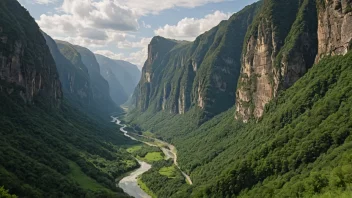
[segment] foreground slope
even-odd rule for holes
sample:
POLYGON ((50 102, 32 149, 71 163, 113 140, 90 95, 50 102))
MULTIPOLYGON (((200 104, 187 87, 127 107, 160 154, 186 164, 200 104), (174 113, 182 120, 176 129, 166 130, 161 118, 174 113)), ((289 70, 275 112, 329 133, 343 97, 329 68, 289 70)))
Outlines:
POLYGON ((125 144, 132 143, 122 135, 118 134, 114 126, 103 124, 107 121, 98 118, 91 114, 85 115, 74 107, 63 96, 60 82, 54 59, 38 26, 26 10, 15 0, 1 0, 0 5, 0 35, 1 39, 0 46, 1 61, 0 100, 0 185, 9 190, 9 194, 14 194, 20 197, 117 197, 127 197, 120 189, 116 188, 115 179, 124 173, 138 166, 138 163, 123 149, 119 149, 125 144))
POLYGON ((1 52, 0 55, 0 66, 1 92, 7 92, 11 95, 20 95, 26 103, 33 103, 34 98, 40 95, 44 97, 51 102, 54 106, 59 104, 62 98, 61 86, 55 63, 49 52, 44 39, 40 34, 40 31, 38 26, 25 10, 15 1, 5 0, 7 1, 1 1, 0 11, 0 34, 1 38, 0 47, 1 52), (12 91, 15 88, 20 88, 21 90, 17 92, 12 91))
MULTIPOLYGON (((178 150, 178 160, 182 169, 189 172, 194 185, 179 187, 180 192, 173 197, 229 197, 233 196, 248 197, 256 197, 259 193, 265 197, 303 197, 322 196, 332 194, 348 194, 348 189, 352 185, 350 172, 351 168, 352 145, 351 141, 352 121, 351 113, 352 101, 352 52, 346 55, 324 59, 299 80, 290 88, 281 94, 268 105, 261 120, 257 122, 242 123, 242 121, 234 121, 235 107, 198 127, 193 124, 194 115, 190 112, 184 115, 172 116, 161 114, 157 124, 153 125, 153 130, 159 137, 172 136, 171 140, 178 150)), ((154 192, 164 193, 171 190, 154 186, 167 186, 172 180, 155 185, 156 179, 142 182, 148 184, 154 183, 149 188, 154 192)))
MULTIPOLYGON (((235 105, 230 105, 230 109, 199 125, 201 111, 193 106, 185 112, 174 111, 159 105, 168 97, 158 97, 154 101, 153 96, 163 96, 157 90, 167 93, 165 88, 154 88, 174 81, 153 81, 160 71, 164 72, 166 59, 159 59, 161 55, 158 51, 150 54, 144 71, 153 71, 143 73, 142 80, 135 94, 139 100, 136 104, 139 109, 132 111, 126 118, 136 130, 152 131, 153 135, 172 143, 177 147, 180 167, 191 175, 194 186, 179 185, 171 179, 161 181, 162 177, 154 172, 149 174, 155 178, 144 178, 144 182, 152 192, 160 196, 170 193, 175 197, 259 197, 347 197, 351 196, 351 133, 352 77, 352 54, 351 49, 352 37, 349 30, 352 26, 351 10, 352 0, 340 1, 330 0, 324 1, 306 0, 302 1, 282 0, 264 0, 253 22, 249 27, 240 50, 242 54, 241 67, 235 105), (155 66, 155 70, 147 70, 150 60, 156 62, 155 66), (169 186, 180 189, 175 194, 169 186)), ((177 41, 166 40, 170 43, 176 43, 164 57, 175 57, 177 50, 182 48, 177 41)), ((223 104, 212 103, 214 109, 221 109, 223 104)), ((215 92, 220 88, 206 87, 215 92)), ((157 46, 152 41, 150 48, 157 46)), ((175 90, 175 86, 171 86, 171 92, 175 90)), ((214 72, 209 76, 216 76, 214 72)), ((164 76, 157 79, 165 79, 164 76)))

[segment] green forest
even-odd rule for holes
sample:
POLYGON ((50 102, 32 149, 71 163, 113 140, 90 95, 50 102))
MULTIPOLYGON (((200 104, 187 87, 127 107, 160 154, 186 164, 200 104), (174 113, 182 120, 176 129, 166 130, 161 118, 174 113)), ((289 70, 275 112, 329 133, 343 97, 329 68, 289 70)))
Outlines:
POLYGON ((0 93, 1 106, 0 119, 1 125, 0 164, 0 184, 17 196, 44 197, 52 196, 57 197, 67 196, 74 197, 88 197, 107 196, 114 197, 116 191, 124 195, 121 189, 116 188, 115 179, 119 176, 139 166, 135 159, 124 150, 125 146, 135 144, 118 132, 117 127, 100 118, 85 116, 65 102, 60 109, 47 108, 41 100, 36 101, 36 106, 30 105, 25 105, 20 97, 10 99, 7 95, 0 93))
MULTIPOLYGON (((54 40, 39 27, 39 20, 32 17, 22 2, 15 0, 0 0, 0 198, 44 198, 51 197, 114 198, 127 198, 133 195, 128 188, 142 190, 153 198, 251 198, 255 197, 272 198, 351 198, 352 194, 352 36, 352 0, 261 0, 238 10, 226 18, 191 41, 179 41, 158 36, 148 39, 149 45, 142 50, 147 59, 140 73, 138 66, 125 61, 109 59, 113 57, 128 57, 121 53, 113 55, 102 48, 93 52, 86 48, 63 41, 54 40), (99 51, 109 56, 97 55, 99 51)), ((107 20, 98 31, 90 27, 97 24, 86 16, 84 25, 71 35, 78 34, 83 44, 96 47, 105 40, 125 39, 122 49, 128 45, 140 47, 146 40, 128 42, 130 38, 138 39, 136 35, 111 33, 116 29, 103 29, 115 20, 107 20), (94 38, 86 40, 88 36, 102 39, 98 43, 94 38)), ((102 21, 129 6, 117 6, 117 1, 89 1, 91 10, 87 16, 95 15, 102 21), (106 13, 101 19, 98 13, 104 7, 106 13), (98 3, 111 3, 105 7, 98 3)), ((147 30, 149 25, 138 18, 131 20, 147 30)), ((188 9, 195 5, 183 2, 182 6, 188 9)), ((188 20, 204 22, 205 19, 184 18, 188 20)), ((132 52, 133 56, 143 56, 138 52, 132 52)), ((130 14, 138 15, 134 9, 130 14)))
MULTIPOLYGON (((352 69, 352 52, 346 55, 327 58, 316 65, 292 87, 285 91, 281 92, 279 96, 267 105, 262 119, 258 121, 253 120, 246 124, 239 121, 234 121, 234 109, 231 109, 198 127, 193 118, 199 114, 200 109, 193 109, 184 115, 174 115, 162 112, 155 115, 146 113, 131 123, 139 124, 141 128, 148 129, 155 133, 158 137, 171 142, 178 148, 180 166, 189 172, 195 185, 191 186, 184 185, 174 197, 182 195, 196 197, 254 197, 260 193, 264 197, 349 197, 351 193, 351 162, 352 158, 351 147, 351 121, 352 87, 351 83, 352 69)), ((154 190, 161 197, 170 188, 166 188, 160 192, 154 190)))

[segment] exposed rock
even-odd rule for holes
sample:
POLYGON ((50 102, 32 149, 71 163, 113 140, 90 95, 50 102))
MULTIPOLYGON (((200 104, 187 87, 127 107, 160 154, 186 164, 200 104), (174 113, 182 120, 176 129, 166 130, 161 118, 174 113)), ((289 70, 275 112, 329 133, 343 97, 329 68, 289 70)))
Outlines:
POLYGON ((243 50, 241 74, 237 91, 236 112, 235 119, 241 119, 245 122, 252 118, 258 119, 263 115, 265 106, 268 103, 277 95, 279 90, 285 89, 293 85, 300 77, 304 75, 313 64, 317 51, 317 38, 316 33, 317 29, 315 1, 306 0, 299 4, 295 1, 286 0, 278 2, 279 1, 266 0, 262 9, 247 36, 247 40, 243 50), (279 11, 285 14, 286 18, 282 18, 279 11))
POLYGON ((33 103, 36 97, 45 98, 43 101, 53 106, 57 106, 60 104, 62 97, 61 85, 55 63, 49 51, 44 38, 42 36, 38 26, 26 10, 16 1, 10 1, 6 0, 2 2, 6 4, 7 9, 0 8, 0 78, 2 86, 6 87, 7 93, 10 95, 17 94, 22 97, 25 102, 29 103, 33 103), (12 9, 17 10, 18 14, 9 13, 12 9))
POLYGON ((317 63, 322 57, 332 55, 346 55, 347 51, 351 49, 352 39, 352 0, 325 0, 319 3, 318 8, 318 39, 319 41, 318 54, 316 58, 317 63))
POLYGON ((207 119, 227 110, 233 106, 235 102, 235 92, 240 70, 241 47, 248 27, 252 21, 255 14, 261 4, 256 3, 235 14, 227 21, 223 21, 217 26, 205 33, 201 35, 193 42, 176 41, 159 37, 153 38, 148 48, 148 58, 142 70, 142 78, 133 96, 135 102, 135 106, 142 112, 147 110, 158 111, 164 111, 182 115, 192 108, 196 108, 202 111, 202 117, 207 119))

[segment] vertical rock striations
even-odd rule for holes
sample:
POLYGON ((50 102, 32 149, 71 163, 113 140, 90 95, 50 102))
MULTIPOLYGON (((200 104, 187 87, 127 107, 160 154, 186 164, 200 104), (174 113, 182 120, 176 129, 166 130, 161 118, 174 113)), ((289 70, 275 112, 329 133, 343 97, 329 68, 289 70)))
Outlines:
POLYGON ((97 61, 95 55, 91 51, 86 48, 80 46, 74 45, 74 47, 81 56, 82 61, 85 66, 87 67, 90 79, 90 81, 92 92, 93 101, 95 101, 96 105, 103 110, 107 112, 111 111, 115 109, 116 105, 113 101, 110 95, 110 89, 109 85, 107 81, 101 74, 101 70, 100 66, 97 61))
POLYGON ((256 3, 235 14, 228 21, 223 21, 217 26, 205 33, 199 36, 194 42, 178 41, 168 39, 157 36, 153 38, 148 48, 148 58, 143 68, 141 80, 136 89, 133 96, 133 100, 138 110, 155 112, 160 111, 164 111, 177 114, 184 114, 191 108, 196 108, 202 111, 205 119, 211 118, 215 115, 227 110, 235 103, 235 95, 240 69, 240 60, 244 38, 249 25, 250 25, 256 12, 262 3, 256 3))
POLYGON ((63 41, 56 41, 58 52, 55 48, 55 44, 56 43, 52 44, 51 50, 55 59, 57 63, 58 68, 60 72, 61 79, 64 89, 67 94, 67 96, 70 100, 83 105, 84 106, 92 105, 93 100, 93 96, 90 79, 87 67, 83 63, 80 55, 74 48, 71 44, 63 41))
POLYGON ((265 105, 274 97, 278 94, 278 91, 289 87, 302 76, 306 73, 309 67, 313 64, 317 49, 317 35, 316 8, 315 1, 311 0, 300 1, 284 0, 280 1, 272 0, 264 0, 264 4, 260 12, 257 16, 246 36, 245 44, 243 49, 241 74, 237 91, 236 110, 236 118, 241 119, 245 122, 252 118, 259 119, 263 114, 265 105))
POLYGON ((318 54, 316 59, 317 63, 322 57, 332 55, 346 55, 347 51, 351 49, 352 45, 352 0, 318 0, 318 37, 319 43, 318 54))
POLYGON ((10 95, 15 94, 19 94, 26 103, 33 103, 38 95, 44 98, 53 106, 59 106, 62 96, 61 86, 55 63, 50 53, 38 26, 26 10, 16 1, 6 0, 0 1, 0 91, 6 92, 10 95))

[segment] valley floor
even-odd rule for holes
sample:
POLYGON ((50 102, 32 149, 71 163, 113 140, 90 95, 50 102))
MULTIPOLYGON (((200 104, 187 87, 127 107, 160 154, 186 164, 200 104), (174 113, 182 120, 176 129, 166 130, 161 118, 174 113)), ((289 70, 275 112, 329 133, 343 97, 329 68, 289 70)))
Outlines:
POLYGON ((143 150, 143 146, 134 146, 127 149, 127 151, 134 155, 140 161, 141 167, 133 172, 129 175, 121 180, 120 179, 119 185, 126 193, 137 198, 141 198, 150 197, 146 194, 148 194, 152 197, 157 197, 147 186, 143 181, 141 175, 151 169, 152 165, 148 164, 149 163, 153 164, 159 161, 165 161, 170 163, 170 158, 173 163, 174 164, 168 167, 164 167, 160 168, 159 172, 160 176, 166 176, 170 179, 176 178, 176 172, 180 172, 185 179, 187 184, 192 185, 193 183, 190 177, 184 172, 180 168, 177 162, 177 154, 176 147, 164 141, 160 140, 156 138, 145 135, 140 135, 136 133, 131 133, 126 130, 127 126, 125 124, 121 124, 121 121, 116 117, 112 117, 112 122, 116 123, 117 125, 121 126, 120 130, 124 135, 132 140, 140 142, 152 148, 153 152, 144 151, 144 157, 135 152, 143 150), (160 149, 160 151, 155 151, 155 149, 160 149))

